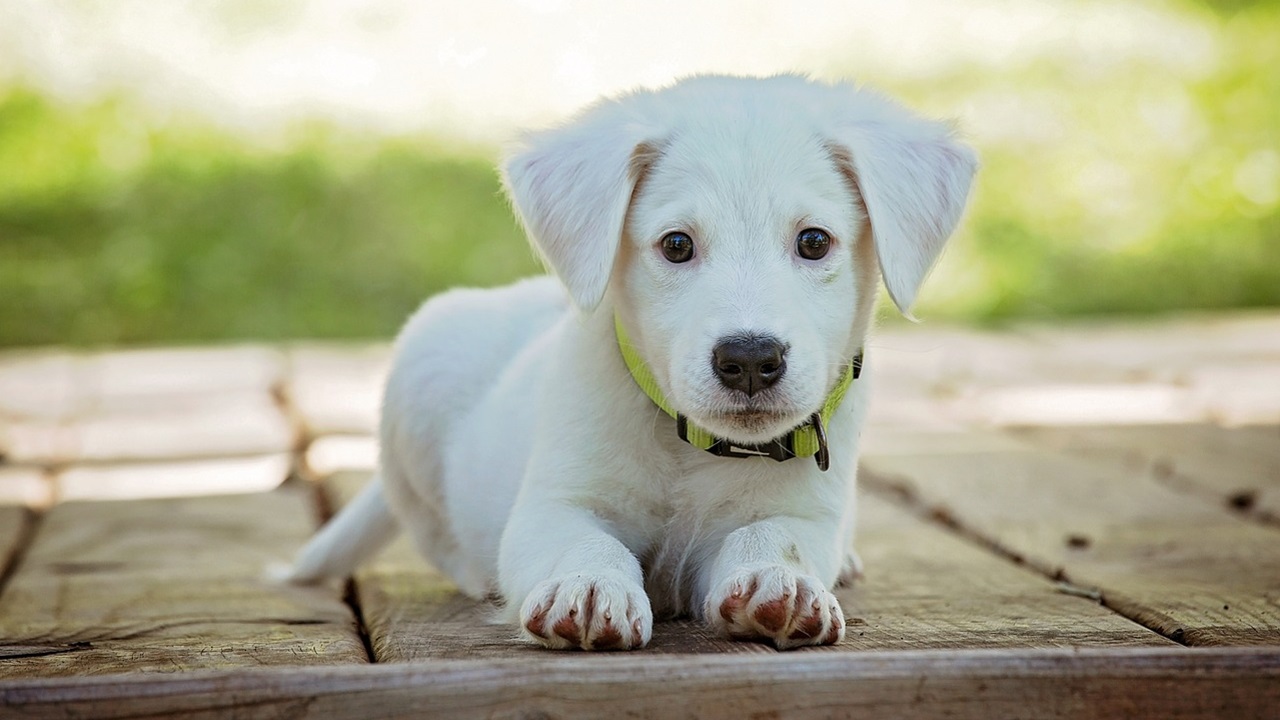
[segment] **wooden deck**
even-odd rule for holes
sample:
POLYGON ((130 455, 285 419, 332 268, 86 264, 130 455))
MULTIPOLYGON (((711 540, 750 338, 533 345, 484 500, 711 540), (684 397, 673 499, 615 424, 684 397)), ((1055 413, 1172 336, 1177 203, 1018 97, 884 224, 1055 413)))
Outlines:
POLYGON ((788 652, 715 638, 691 621, 659 624, 651 648, 635 653, 565 653, 528 648, 399 543, 348 583, 315 588, 282 587, 263 579, 263 568, 287 561, 320 521, 366 481, 375 453, 371 437, 387 347, 301 346, 0 355, 0 717, 119 718, 169 715, 294 718, 643 716, 662 717, 1280 718, 1280 314, 1178 319, 1143 325, 1030 327, 999 333, 925 326, 881 332, 868 354, 878 376, 872 421, 865 434, 859 548, 868 568, 865 579, 840 593, 850 632, 841 646, 788 652))

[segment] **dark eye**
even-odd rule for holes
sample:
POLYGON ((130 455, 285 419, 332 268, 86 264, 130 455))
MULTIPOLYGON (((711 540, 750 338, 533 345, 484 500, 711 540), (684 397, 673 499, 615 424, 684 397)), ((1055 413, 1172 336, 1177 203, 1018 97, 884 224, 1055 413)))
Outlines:
POLYGON ((799 233, 796 243, 797 253, 803 258, 810 260, 817 260, 822 258, 828 253, 831 241, 829 236, 825 231, 814 228, 808 228, 799 233))
POLYGON ((694 243, 690 236, 681 232, 672 232, 662 238, 661 243, 662 253, 667 260, 673 263, 683 263, 689 261, 694 256, 694 243))

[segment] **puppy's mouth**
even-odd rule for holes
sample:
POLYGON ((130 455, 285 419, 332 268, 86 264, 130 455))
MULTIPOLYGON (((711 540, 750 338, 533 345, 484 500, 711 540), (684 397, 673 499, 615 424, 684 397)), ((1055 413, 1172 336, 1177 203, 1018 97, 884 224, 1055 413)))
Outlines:
POLYGON ((753 443, 766 442, 784 434, 803 421, 807 414, 792 408, 783 408, 768 406, 747 406, 729 408, 713 413, 708 419, 707 428, 730 440, 753 443))
POLYGON ((750 430, 754 433, 764 431, 770 427, 777 425, 783 416, 775 412, 756 410, 739 410, 721 414, 720 418, 723 422, 750 430))
POLYGON ((746 408, 734 409, 718 413, 718 417, 724 421, 744 425, 780 422, 790 414, 776 409, 744 407, 746 408))

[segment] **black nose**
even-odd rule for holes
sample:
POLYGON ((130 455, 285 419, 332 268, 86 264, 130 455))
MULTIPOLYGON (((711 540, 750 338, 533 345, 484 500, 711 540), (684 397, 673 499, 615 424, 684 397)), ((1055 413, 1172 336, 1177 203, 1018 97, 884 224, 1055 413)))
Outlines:
POLYGON ((768 336, 737 336, 721 340, 713 349, 712 365, 722 384, 728 388, 741 391, 751 396, 773 385, 784 376, 786 365, 784 357, 787 348, 775 338, 768 336))

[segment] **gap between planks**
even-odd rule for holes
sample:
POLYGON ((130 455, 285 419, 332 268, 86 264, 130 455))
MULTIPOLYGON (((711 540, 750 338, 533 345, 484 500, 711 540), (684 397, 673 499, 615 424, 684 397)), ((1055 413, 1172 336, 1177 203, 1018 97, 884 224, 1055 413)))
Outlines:
POLYGON ((1280 595, 1280 547, 1275 544, 1270 530, 1214 505, 1195 501, 1108 457, 1067 456, 1021 442, 1016 448, 972 434, 965 452, 930 452, 933 443, 924 435, 916 447, 900 446, 890 453, 864 455, 863 485, 1012 562, 1022 563, 1049 578, 1067 581, 1066 590, 1097 597, 1111 610, 1176 642, 1192 645, 1245 645, 1280 646, 1280 616, 1275 608, 1280 595))
POLYGON ((1185 647, 1187 645, 1180 632, 1164 633, 1159 627, 1143 622, 1141 618, 1125 612, 1123 608, 1108 603, 1106 596, 1100 588, 1079 585, 1071 581, 1062 568, 1049 568, 1027 559, 1024 555, 1009 548, 958 521, 943 508, 930 506, 909 487, 875 475, 864 469, 860 471, 860 482, 867 491, 912 512, 922 520, 936 525, 979 548, 1028 572, 1054 582, 1062 593, 1091 600, 1137 626, 1143 628, 1185 647))
POLYGON ((0 535, 0 600, 2 600, 10 580, 16 573, 37 531, 42 515, 33 509, 17 506, 2 506, 0 510, 0 519, 4 519, 4 526, 10 528, 9 535, 0 535))
MULTIPOLYGON (((342 599, 352 613, 356 626, 356 630, 369 663, 377 663, 378 659, 374 650, 362 607, 356 577, 345 579, 342 599)), ((316 524, 318 529, 330 520, 335 513, 334 505, 320 482, 303 481, 308 484, 318 522, 316 524)), ((305 457, 305 447, 302 455, 305 457)))
POLYGON ((299 588, 281 585, 263 577, 263 571, 281 560, 316 527, 309 500, 292 487, 262 494, 57 505, 46 513, 0 597, 0 677, 27 677, 105 674, 127 672, 162 673, 203 668, 277 665, 368 664, 348 607, 340 601, 340 587, 299 588))

